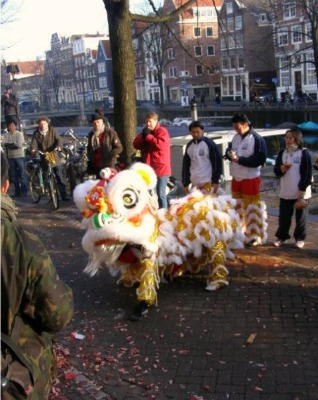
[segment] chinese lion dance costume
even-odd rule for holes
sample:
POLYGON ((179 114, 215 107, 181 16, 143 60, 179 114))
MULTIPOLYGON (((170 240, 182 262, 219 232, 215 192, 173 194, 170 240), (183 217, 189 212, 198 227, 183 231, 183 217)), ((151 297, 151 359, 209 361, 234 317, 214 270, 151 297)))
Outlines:
POLYGON ((129 169, 119 172, 107 168, 102 171, 100 181, 87 181, 77 186, 74 191, 74 200, 83 217, 83 224, 86 231, 82 240, 82 246, 89 255, 89 261, 84 271, 93 277, 101 268, 106 267, 112 275, 121 274, 118 282, 128 286, 137 285, 137 304, 131 319, 137 320, 153 305, 157 304, 157 291, 161 278, 179 276, 187 271, 191 273, 208 272, 206 289, 211 291, 228 284, 228 271, 225 265, 226 258, 234 258, 232 249, 244 247, 244 237, 240 225, 239 214, 235 211, 236 201, 232 197, 224 195, 219 196, 203 195, 199 190, 180 199, 174 200, 169 209, 159 209, 155 190, 157 179, 152 168, 142 163, 135 163, 129 169))

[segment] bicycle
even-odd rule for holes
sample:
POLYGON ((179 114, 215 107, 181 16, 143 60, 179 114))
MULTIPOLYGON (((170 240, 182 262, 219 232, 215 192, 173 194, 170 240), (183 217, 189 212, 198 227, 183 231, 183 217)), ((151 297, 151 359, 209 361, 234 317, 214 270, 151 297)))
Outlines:
POLYGON ((57 181, 54 173, 53 169, 56 164, 54 152, 45 152, 45 153, 38 151, 38 155, 29 160, 27 164, 27 171, 29 178, 29 187, 30 193, 34 203, 38 203, 42 197, 47 196, 51 199, 54 208, 56 211, 59 207, 59 201, 57 181), (42 166, 43 160, 44 159, 46 161, 47 167, 45 170, 42 166), (41 159, 42 155, 43 159, 41 159))
POLYGON ((294 100, 294 108, 297 110, 305 110, 307 107, 307 100, 303 97, 296 97, 294 100))

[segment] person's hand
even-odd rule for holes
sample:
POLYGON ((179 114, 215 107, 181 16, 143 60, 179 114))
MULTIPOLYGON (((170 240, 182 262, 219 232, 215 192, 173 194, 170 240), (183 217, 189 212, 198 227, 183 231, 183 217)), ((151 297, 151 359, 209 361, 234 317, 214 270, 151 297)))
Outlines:
POLYGON ((149 128, 145 127, 144 129, 143 127, 142 133, 144 139, 147 135, 151 134, 151 130, 149 128))
POLYGON ((297 194, 297 199, 303 199, 304 197, 305 192, 299 191, 297 194))
POLYGON ((285 173, 289 170, 290 166, 289 164, 282 164, 281 167, 281 172, 284 173, 285 173))
POLYGON ((217 183, 212 183, 212 193, 213 193, 217 194, 219 186, 217 183))
POLYGON ((231 161, 238 163, 239 158, 238 157, 235 151, 231 150, 229 153, 229 155, 231 159, 231 161))

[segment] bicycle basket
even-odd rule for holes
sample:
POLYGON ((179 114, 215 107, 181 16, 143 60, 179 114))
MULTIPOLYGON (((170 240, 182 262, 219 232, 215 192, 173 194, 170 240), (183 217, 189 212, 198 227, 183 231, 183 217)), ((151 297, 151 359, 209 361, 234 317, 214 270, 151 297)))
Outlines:
POLYGON ((54 152, 48 152, 45 154, 45 158, 48 163, 52 166, 54 166, 56 163, 54 152))

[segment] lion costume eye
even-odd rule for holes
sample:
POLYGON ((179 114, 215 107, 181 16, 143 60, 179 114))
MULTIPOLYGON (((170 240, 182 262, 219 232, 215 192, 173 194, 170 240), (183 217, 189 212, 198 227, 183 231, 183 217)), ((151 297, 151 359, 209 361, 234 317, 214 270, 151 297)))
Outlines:
POLYGON ((130 189, 126 189, 123 193, 122 198, 124 207, 129 209, 134 207, 137 203, 138 202, 138 198, 137 194, 134 190, 130 189))

